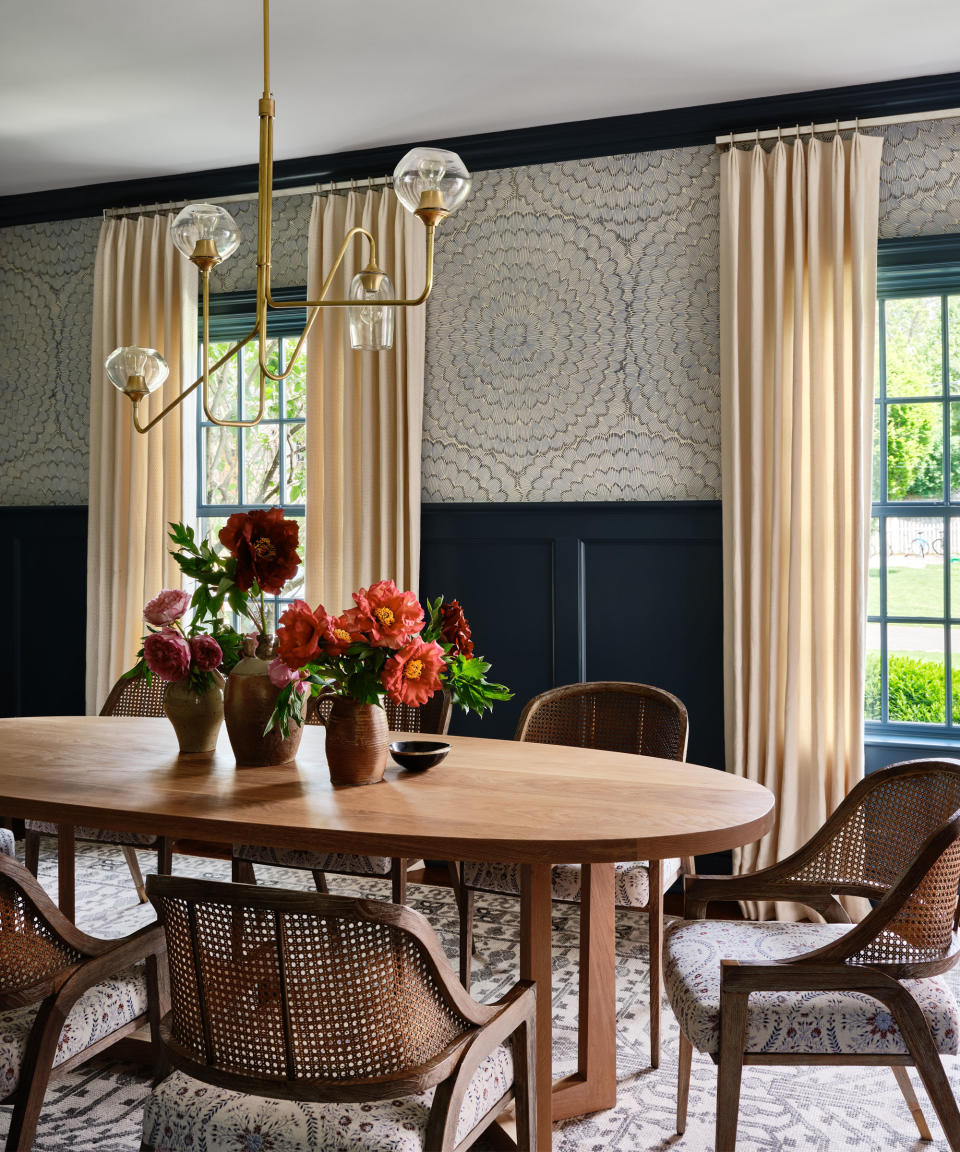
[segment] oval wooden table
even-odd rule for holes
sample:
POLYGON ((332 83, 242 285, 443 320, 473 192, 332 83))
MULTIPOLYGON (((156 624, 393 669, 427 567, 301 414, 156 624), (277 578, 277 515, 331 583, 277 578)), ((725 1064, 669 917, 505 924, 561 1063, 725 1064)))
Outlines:
POLYGON ((654 758, 530 743, 450 737, 451 752, 442 764, 419 775, 390 766, 382 784, 355 788, 332 787, 324 759, 324 729, 307 727, 296 762, 278 767, 237 769, 224 733, 214 754, 179 757, 173 732, 167 720, 117 717, 52 717, 0 719, 0 811, 5 816, 52 821, 60 825, 61 903, 72 916, 74 827, 83 825, 226 843, 249 843, 322 852, 373 854, 393 857, 510 861, 522 864, 520 976, 538 982, 537 1037, 538 1149, 551 1148, 551 1120, 611 1107, 616 1101, 615 1052, 614 862, 698 855, 742 845, 761 837, 772 826, 774 798, 763 786, 712 769, 654 758), (581 919, 579 1058, 578 1074, 552 1084, 551 943, 551 864, 563 862, 584 865, 581 919))

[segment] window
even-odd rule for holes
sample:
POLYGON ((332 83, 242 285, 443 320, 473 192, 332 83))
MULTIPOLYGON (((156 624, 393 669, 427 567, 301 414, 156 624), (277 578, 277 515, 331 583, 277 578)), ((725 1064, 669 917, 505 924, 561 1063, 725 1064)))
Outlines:
POLYGON ((878 284, 877 353, 873 456, 873 516, 871 522, 865 705, 868 732, 960 737, 960 237, 936 237, 919 240, 886 242, 881 245, 878 284))
MULTIPOLYGON (((197 489, 196 523, 198 532, 215 544, 219 531, 233 512, 279 505, 300 524, 301 557, 305 541, 305 359, 303 355, 285 381, 266 381, 266 416, 257 426, 244 429, 218 426, 206 420, 198 400, 197 489)), ((210 408, 217 417, 235 419, 240 417, 239 399, 242 395, 244 416, 257 412, 259 391, 258 347, 251 342, 211 377, 210 408)), ((247 334, 255 321, 255 301, 252 293, 229 293, 212 298, 210 318, 211 364, 225 354, 233 343, 247 334)), ((292 309, 270 315, 266 361, 272 371, 284 371, 305 323, 304 310, 292 309)), ((303 594, 303 568, 284 590, 284 598, 267 599, 268 625, 274 626, 285 605, 303 594)), ((274 292, 276 299, 303 299, 303 289, 274 292)))

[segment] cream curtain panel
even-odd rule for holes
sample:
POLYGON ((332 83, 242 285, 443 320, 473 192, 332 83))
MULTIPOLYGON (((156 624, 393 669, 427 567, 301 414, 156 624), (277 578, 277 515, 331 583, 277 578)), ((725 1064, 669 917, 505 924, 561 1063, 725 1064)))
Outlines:
MULTIPOLYGON (((350 593, 382 578, 393 578, 399 586, 417 591, 420 541, 420 478, 425 348, 425 306, 397 310, 394 348, 383 353, 351 351, 347 337, 348 319, 345 309, 323 309, 310 334, 307 349, 305 591, 311 606, 321 603, 334 614, 351 605, 350 593)), ((309 237, 308 296, 316 298, 347 230, 360 224, 376 237, 378 264, 392 277, 398 296, 410 298, 421 294, 425 276, 424 228, 420 221, 402 208, 391 189, 314 198, 309 237)), ((352 243, 330 294, 344 297, 351 279, 368 260, 367 244, 362 239, 352 243)))
MULTIPOLYGON (((721 159, 721 337, 725 640, 725 713, 728 769, 766 785, 777 797, 776 825, 768 837, 735 853, 735 872, 749 872, 785 857, 807 840, 863 774, 863 692, 870 485, 879 181, 882 140, 858 135, 842 140, 727 151, 721 159)), ((795 904, 751 904, 751 916, 793 919, 810 914, 795 904)))
POLYGON ((141 406, 146 420, 197 376, 197 273, 194 266, 180 255, 170 240, 171 216, 105 219, 96 256, 91 371, 86 700, 88 713, 97 713, 118 675, 132 665, 143 633, 142 608, 162 587, 180 587, 180 572, 167 554, 167 523, 183 519, 184 477, 192 478, 191 436, 184 436, 185 427, 192 429, 192 406, 179 406, 145 436, 133 430, 130 403, 110 386, 102 364, 117 345, 136 345, 157 348, 169 363, 170 374, 163 387, 141 406))

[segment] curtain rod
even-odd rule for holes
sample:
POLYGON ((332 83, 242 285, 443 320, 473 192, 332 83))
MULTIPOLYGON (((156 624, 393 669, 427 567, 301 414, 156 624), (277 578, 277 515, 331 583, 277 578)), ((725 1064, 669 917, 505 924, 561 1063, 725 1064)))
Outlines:
POLYGON ((960 108, 950 108, 910 114, 855 119, 746 132, 732 133, 716 137, 715 142, 717 147, 738 143, 782 138, 804 134, 824 133, 845 130, 960 117, 960 108))
MULTIPOLYGON (((392 186, 393 176, 386 176, 304 185, 286 189, 273 190, 273 199, 288 196, 313 194, 317 195, 349 189, 360 190, 392 186)), ((106 218, 131 213, 146 213, 183 208, 186 204, 196 202, 195 199, 103 209, 103 217, 106 218)), ((237 203, 257 200, 258 192, 210 198, 218 204, 237 203)))

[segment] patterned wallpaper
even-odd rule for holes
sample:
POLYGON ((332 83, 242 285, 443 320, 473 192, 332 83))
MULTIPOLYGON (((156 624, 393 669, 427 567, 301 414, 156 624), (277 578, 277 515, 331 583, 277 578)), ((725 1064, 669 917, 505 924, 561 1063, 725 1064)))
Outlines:
MULTIPOLYGON (((437 288, 428 308, 423 481, 424 499, 437 501, 713 499, 719 495, 718 158, 711 146, 478 173, 473 198, 440 231, 437 254, 437 288)), ((81 504, 87 502, 87 420, 93 269, 100 220, 92 219, 0 229, 0 504, 81 504)), ((941 121, 887 128, 882 179, 880 233, 884 237, 960 232, 960 121, 941 121)), ((278 199, 274 229, 275 284, 304 284, 310 197, 278 199)), ((247 204, 236 212, 248 242, 216 275, 222 291, 253 286, 255 207, 247 204)))

